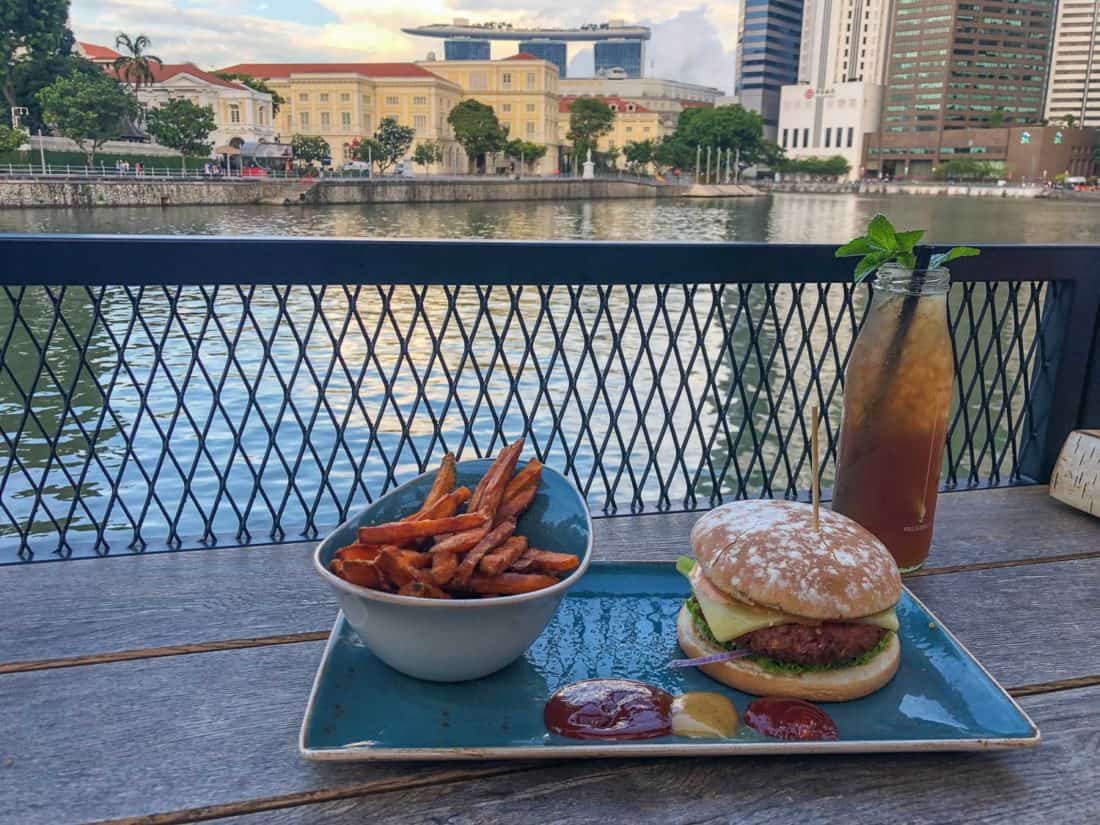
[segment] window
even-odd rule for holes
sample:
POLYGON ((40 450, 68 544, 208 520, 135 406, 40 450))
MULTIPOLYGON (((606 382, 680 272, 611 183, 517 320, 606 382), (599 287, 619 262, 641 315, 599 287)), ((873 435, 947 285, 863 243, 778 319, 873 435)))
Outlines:
POLYGON ((257 117, 259 125, 264 125, 266 117, 266 110, 264 106, 259 106, 257 112, 257 117))
POLYGON ((502 104, 502 112, 506 113, 510 113, 512 110, 512 104, 508 103, 504 103, 506 104, 502 104))
POLYGON ((628 133, 632 133, 632 127, 630 126, 626 126, 625 128, 625 132, 628 133))
POLYGON ((302 129, 308 129, 310 125, 309 112, 300 112, 299 119, 300 125, 302 129))
POLYGON ((510 87, 512 83, 512 76, 510 72, 503 72, 502 75, 502 85, 506 87, 510 87))
POLYGON ((854 127, 848 127, 847 134, 847 147, 850 148, 853 146, 854 131, 854 127))
POLYGON ((536 109, 536 105, 533 103, 527 103, 526 106, 526 111, 529 113, 534 113, 536 109))
POLYGON ((650 127, 646 126, 648 127, 643 127, 643 133, 648 134, 651 132, 650 127))
POLYGON ((298 97, 299 102, 304 103, 309 102, 309 97, 308 93, 299 93, 298 97))
POLYGON ((532 122, 526 122, 526 137, 534 137, 535 133, 535 124, 532 122))
POLYGON ((288 113, 285 118, 286 128, 288 132, 293 129, 292 118, 290 114, 288 113))
POLYGON ((803 147, 809 147, 809 131, 807 127, 803 129, 802 139, 803 147))
POLYGON ((427 131, 427 115, 414 115, 414 127, 417 133, 421 134, 427 131))
POLYGON ((371 99, 370 95, 368 95, 364 94, 363 96, 362 94, 362 104, 364 105, 368 105, 371 103, 371 99))
POLYGON ((399 100, 398 96, 385 96, 385 105, 399 105, 399 100))
POLYGON ((329 102, 329 94, 327 93, 321 93, 320 96, 320 101, 321 103, 325 103, 329 102))
POLYGON ((321 128, 325 129, 329 128, 330 124, 330 112, 321 112, 320 118, 321 128))
POLYGON ((346 111, 341 113, 341 126, 345 128, 350 128, 352 119, 351 112, 346 111))
POLYGON ((797 128, 792 130, 792 139, 791 148, 798 148, 798 143, 799 131, 797 128))
POLYGON ((415 96, 413 99, 413 105, 427 105, 427 96, 415 96))
POLYGON ((483 71, 481 72, 471 72, 469 75, 469 81, 470 89, 476 91, 483 91, 488 89, 488 73, 483 71))
POLYGON ((825 140, 824 145, 825 148, 831 148, 831 129, 826 128, 824 132, 824 136, 825 140))
POLYGON ((230 122, 235 124, 240 123, 241 119, 240 114, 240 107, 236 104, 230 104, 229 111, 230 122))
POLYGON ((532 72, 528 72, 526 75, 526 89, 535 89, 537 84, 536 81, 536 74, 532 72))
POLYGON ((340 103, 350 103, 350 93, 340 93, 340 103))
POLYGON ((782 129, 782 139, 781 144, 783 148, 788 148, 788 137, 789 129, 782 129))

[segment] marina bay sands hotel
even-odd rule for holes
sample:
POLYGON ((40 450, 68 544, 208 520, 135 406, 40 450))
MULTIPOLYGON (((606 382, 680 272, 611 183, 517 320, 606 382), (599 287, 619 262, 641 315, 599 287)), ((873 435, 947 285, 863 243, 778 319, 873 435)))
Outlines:
POLYGON ((575 28, 533 28, 515 27, 507 23, 472 24, 464 18, 455 18, 452 24, 436 24, 401 29, 406 34, 444 39, 445 60, 489 60, 491 40, 518 41, 518 53, 527 53, 556 65, 562 78, 567 77, 567 43, 572 42, 594 42, 595 73, 597 77, 609 76, 641 78, 644 74, 645 41, 650 39, 651 33, 648 27, 627 25, 622 21, 615 20, 604 23, 583 25, 575 28))

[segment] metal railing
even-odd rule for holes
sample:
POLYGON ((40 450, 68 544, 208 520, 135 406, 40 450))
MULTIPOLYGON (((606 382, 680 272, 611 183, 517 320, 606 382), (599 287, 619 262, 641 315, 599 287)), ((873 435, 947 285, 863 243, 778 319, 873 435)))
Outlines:
MULTIPOLYGON (((701 508, 736 496, 802 496, 809 483, 806 408, 816 402, 827 412, 825 486, 831 481, 845 364, 866 305, 867 287, 850 284, 851 262, 834 260, 831 247, 793 245, 30 236, 0 236, 0 438, 7 457, 0 478, 0 562, 148 550, 208 547, 310 538, 323 534, 361 506, 454 450, 464 458, 492 453, 506 440, 526 436, 529 452, 573 478, 597 514, 701 508)), ((991 246, 980 257, 956 262, 949 306, 958 381, 942 477, 946 487, 1043 481, 1068 430, 1100 423, 1100 246, 991 246)))

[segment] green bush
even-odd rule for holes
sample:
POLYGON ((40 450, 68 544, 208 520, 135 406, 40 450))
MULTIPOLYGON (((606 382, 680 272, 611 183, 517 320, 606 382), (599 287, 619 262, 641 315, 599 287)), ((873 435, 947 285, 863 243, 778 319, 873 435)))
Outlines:
MULTIPOLYGON (((138 153, 121 153, 105 152, 96 154, 96 168, 114 172, 116 160, 124 160, 129 162, 132 170, 135 163, 140 162, 146 169, 159 168, 167 168, 176 171, 181 168, 180 156, 143 155, 138 153)), ((46 163, 55 167, 68 165, 75 168, 83 169, 86 165, 86 156, 78 151, 65 152, 59 151, 45 151, 46 163)), ((32 150, 27 152, 18 152, 0 153, 0 167, 9 164, 31 164, 37 167, 41 163, 38 150, 32 150)), ((187 157, 186 162, 188 168, 201 170, 204 164, 210 160, 206 157, 187 157)))

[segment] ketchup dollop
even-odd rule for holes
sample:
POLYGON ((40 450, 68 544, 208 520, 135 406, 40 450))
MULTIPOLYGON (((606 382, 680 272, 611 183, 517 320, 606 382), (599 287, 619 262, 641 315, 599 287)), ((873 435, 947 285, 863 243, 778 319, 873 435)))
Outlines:
POLYGON ((838 732, 834 721, 820 708, 804 700, 774 697, 762 697, 750 703, 743 716, 745 724, 765 735, 784 740, 837 740, 838 732))
POLYGON ((618 679, 592 679, 568 685, 560 689, 551 696, 544 709, 544 724, 550 732, 571 738, 615 740, 644 739, 665 736, 671 733, 673 695, 657 687, 637 681, 618 679))

